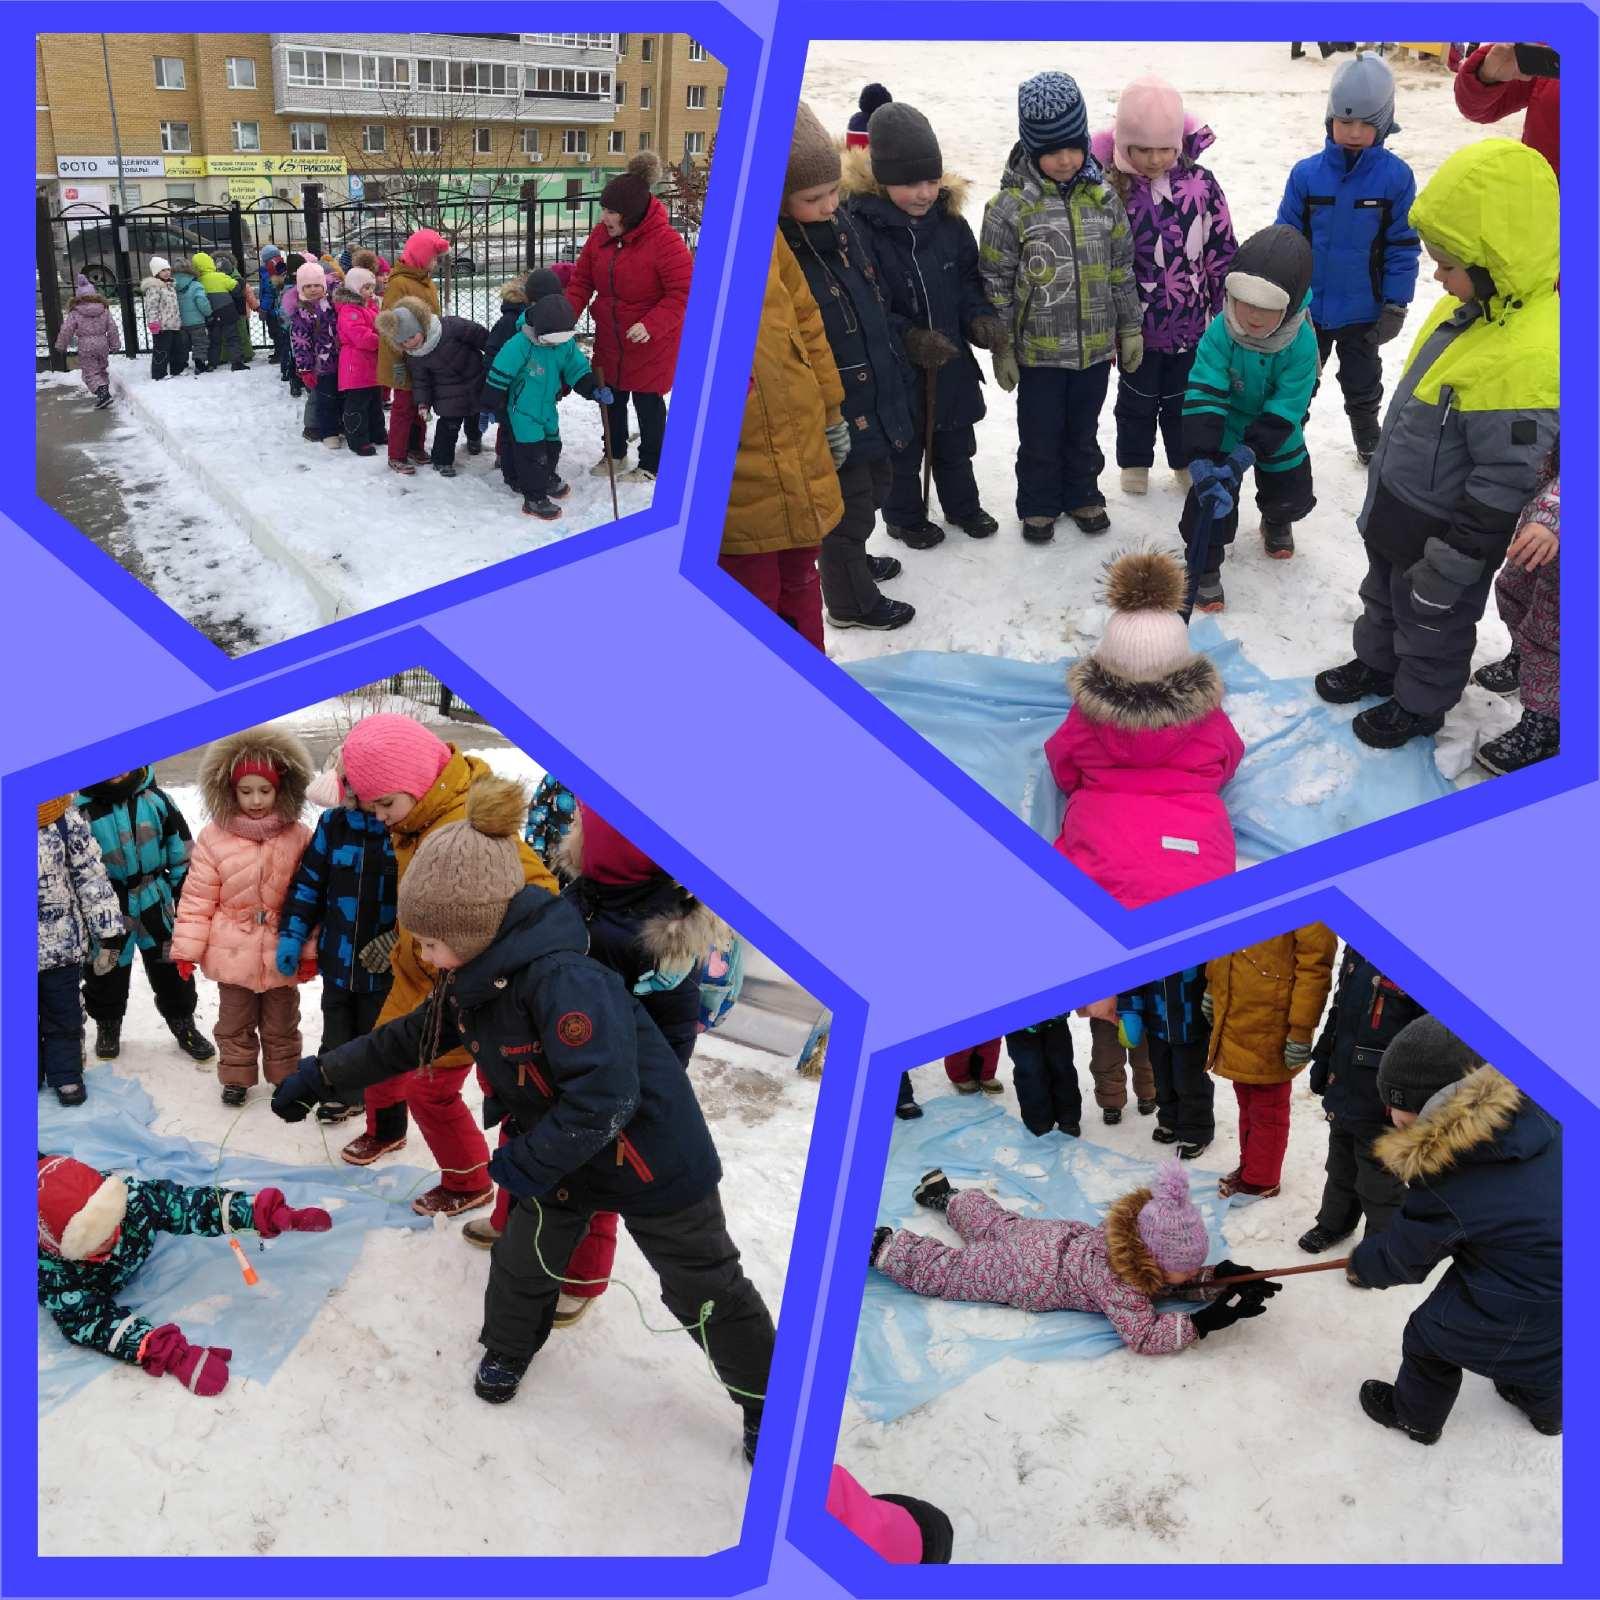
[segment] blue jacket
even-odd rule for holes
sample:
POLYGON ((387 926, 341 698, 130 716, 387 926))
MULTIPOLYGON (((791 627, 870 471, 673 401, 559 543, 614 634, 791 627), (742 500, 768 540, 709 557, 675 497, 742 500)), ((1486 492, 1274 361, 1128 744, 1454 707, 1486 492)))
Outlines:
POLYGON ((1200 1006, 1207 987, 1207 967, 1203 964, 1118 994, 1117 1008, 1125 1028, 1129 1016, 1138 1018, 1144 1030, 1172 1044, 1183 1045, 1205 1045, 1209 1039, 1209 1027, 1200 1006))
MULTIPOLYGON (((258 271, 260 309, 263 316, 277 315, 280 290, 264 265, 258 271)), ((287 287, 289 280, 285 277, 283 286, 287 287)))
POLYGON ((1292 168, 1275 222, 1299 229, 1311 244, 1313 257, 1311 317, 1317 328, 1333 329, 1375 322, 1385 302, 1408 306, 1413 299, 1421 252, 1420 239, 1409 223, 1410 208, 1416 192, 1414 176, 1406 162, 1378 143, 1358 154, 1354 161, 1329 137, 1321 154, 1303 159, 1292 168))
POLYGON ((292 951, 296 959, 313 928, 320 927, 316 952, 323 981, 355 993, 387 992, 391 982, 390 973, 370 973, 356 958, 370 940, 395 927, 398 873, 393 846, 386 828, 373 814, 353 807, 340 806, 324 811, 304 851, 287 895, 280 925, 279 952, 292 951))
POLYGON ((1423 1282, 1446 1257, 1452 1264, 1411 1318, 1412 1327, 1432 1352, 1479 1375, 1514 1385, 1557 1390, 1561 1387, 1562 1303, 1562 1138, 1560 1125, 1491 1066, 1469 1073, 1450 1098, 1426 1110, 1415 1124, 1383 1135, 1373 1148, 1378 1160, 1409 1185, 1402 1209, 1386 1231, 1366 1238, 1352 1253, 1352 1269, 1364 1284, 1377 1288, 1423 1282))

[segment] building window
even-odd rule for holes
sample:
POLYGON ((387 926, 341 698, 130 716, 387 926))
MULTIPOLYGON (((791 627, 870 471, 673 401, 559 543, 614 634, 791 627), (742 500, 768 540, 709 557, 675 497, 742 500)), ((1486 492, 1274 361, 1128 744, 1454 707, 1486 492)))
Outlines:
POLYGON ((167 193, 166 197, 169 201, 194 203, 196 199, 196 185, 192 183, 176 183, 168 182, 167 187, 167 193))
POLYGON ((688 59, 692 62, 704 62, 707 58, 707 54, 703 45, 697 40, 690 38, 688 46, 688 59))
POLYGON ((614 103, 619 107, 625 106, 627 102, 626 95, 626 83, 619 79, 615 85, 614 103))
POLYGON ((236 121, 231 124, 232 138, 232 148, 238 152, 256 152, 261 150, 259 121, 236 121))
POLYGON ((420 125, 409 128, 409 138, 411 153, 418 155, 440 153, 442 148, 442 129, 440 125, 420 125))
POLYGON ((725 89, 725 85, 718 85, 716 93, 716 107, 718 111, 723 110, 725 89))
POLYGON ((135 183, 125 183, 121 187, 128 209, 137 208, 142 202, 142 185, 135 183))
POLYGON ((613 94, 613 75, 608 71, 539 67, 528 67, 524 74, 524 94, 569 99, 598 100, 611 98, 613 94))
POLYGON ((608 154, 625 154, 625 131, 618 129, 614 129, 609 132, 608 139, 608 154))
POLYGON ((642 85, 640 89, 640 109, 646 111, 651 110, 652 98, 652 93, 650 85, 642 85))
POLYGON ((159 89, 180 90, 185 89, 185 62, 180 58, 156 57, 154 63, 155 86, 159 89))
POLYGON ((519 142, 521 153, 535 159, 542 159, 539 130, 535 128, 523 128, 520 133, 519 142))
POLYGON ((386 128, 380 124, 369 124, 362 127, 361 149, 364 154, 384 154, 386 150, 386 128))
POLYGON ((326 152, 328 148, 328 128, 325 122, 291 122, 290 127, 291 150, 300 153, 326 152))
POLYGON ((629 52, 629 35, 625 33, 616 36, 617 38, 617 52, 620 57, 626 57, 629 52))
POLYGON ((653 61, 653 49, 654 41, 653 37, 646 35, 641 39, 641 61, 648 62, 653 61))
POLYGON ((706 87, 702 85, 687 85, 686 90, 686 110, 704 110, 707 104, 706 95, 706 87))
POLYGON ((563 131, 563 152, 568 155, 588 154, 588 139, 587 130, 568 128, 563 131))
POLYGON ((492 128, 485 126, 479 126, 474 129, 474 153, 478 155, 488 155, 492 153, 492 128))
POLYGON ((638 136, 638 149, 642 151, 651 149, 653 146, 653 134, 648 131, 641 131, 638 136))
POLYGON ((535 33, 522 36, 527 42, 551 45, 567 48, 606 50, 616 49, 617 35, 606 33, 535 33))
POLYGON ((254 89, 256 85, 256 64, 254 58, 229 57, 225 59, 226 81, 228 89, 254 89))
POLYGON ((188 153, 191 148, 188 122, 170 122, 162 121, 160 127, 161 151, 168 153, 188 153))
POLYGON ((702 131, 691 131, 684 134, 684 150, 686 156, 691 157, 704 155, 706 146, 706 134, 702 131))

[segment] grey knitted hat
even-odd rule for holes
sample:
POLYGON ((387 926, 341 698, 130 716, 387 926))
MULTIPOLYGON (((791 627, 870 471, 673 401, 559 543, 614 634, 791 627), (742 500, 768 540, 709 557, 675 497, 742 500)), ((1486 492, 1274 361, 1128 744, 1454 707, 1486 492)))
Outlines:
POLYGON ((550 293, 539 298, 525 315, 525 326, 531 328, 535 337, 572 332, 576 325, 576 318, 570 304, 563 293, 550 293))
POLYGON ((1420 1112, 1434 1093, 1486 1064, 1483 1057, 1432 1016, 1424 1014, 1416 1018, 1397 1033, 1382 1055, 1377 1078, 1378 1093, 1385 1105, 1412 1112, 1420 1112))
POLYGON ((1331 80, 1325 120, 1329 124, 1335 119, 1365 122, 1375 127, 1380 142, 1399 127, 1394 120, 1395 86, 1391 70, 1381 57, 1372 52, 1364 52, 1339 66, 1331 80))
POLYGON ((868 123, 869 153, 873 177, 881 185, 911 185, 925 181, 938 181, 943 175, 943 161, 939 143, 927 118, 912 106, 903 102, 889 102, 874 111, 868 123))

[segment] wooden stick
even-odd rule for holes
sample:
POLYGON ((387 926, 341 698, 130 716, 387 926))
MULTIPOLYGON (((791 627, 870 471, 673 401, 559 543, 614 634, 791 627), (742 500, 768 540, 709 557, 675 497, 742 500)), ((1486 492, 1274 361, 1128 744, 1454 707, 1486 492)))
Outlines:
MULTIPOLYGON (((602 430, 603 445, 607 467, 614 521, 620 518, 618 503, 614 459, 610 448, 609 407, 602 405, 600 409, 602 430)), ((593 363, 592 370, 598 387, 606 387, 603 372, 598 363, 593 363)))
POLYGON ((1196 1280, 1173 1287, 1180 1288, 1211 1288, 1332 1270, 1349 1266, 1351 1258, 1346 1257, 1329 1261, 1254 1272, 1202 1281, 1196 1280))

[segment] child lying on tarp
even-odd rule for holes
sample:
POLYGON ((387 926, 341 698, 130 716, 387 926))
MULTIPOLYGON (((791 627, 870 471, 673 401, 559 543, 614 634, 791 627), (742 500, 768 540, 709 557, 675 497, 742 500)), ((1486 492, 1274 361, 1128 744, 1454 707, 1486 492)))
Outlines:
POLYGON ((226 1387, 231 1349, 190 1345, 176 1324, 154 1325, 114 1299, 150 1256, 159 1233, 216 1236, 250 1230, 269 1240, 286 1231, 322 1232, 332 1227, 330 1213, 319 1208, 290 1208, 281 1190, 270 1186, 256 1195, 209 1186, 190 1188, 168 1181, 108 1176, 68 1156, 40 1154, 38 1161, 38 1298, 68 1340, 142 1367, 154 1377, 173 1373, 195 1394, 213 1396, 226 1387))
POLYGON ((1032 1311, 1098 1311, 1107 1317, 1124 1343, 1137 1354, 1171 1354, 1241 1319, 1258 1316, 1281 1286, 1268 1280, 1208 1290, 1208 1279, 1248 1274, 1254 1269, 1226 1260, 1205 1268, 1208 1239, 1204 1219, 1190 1199, 1187 1172, 1175 1161, 1161 1167, 1153 1188, 1140 1188, 1116 1200, 1099 1226, 1073 1220, 1021 1218, 976 1189, 956 1190, 938 1168, 923 1176, 914 1193, 917 1203, 942 1212, 964 1243, 960 1249, 905 1229, 877 1228, 870 1263, 891 1279, 917 1294, 952 1300, 990 1302, 1032 1311), (1152 1301, 1166 1295, 1207 1301, 1196 1313, 1157 1313, 1152 1301))

